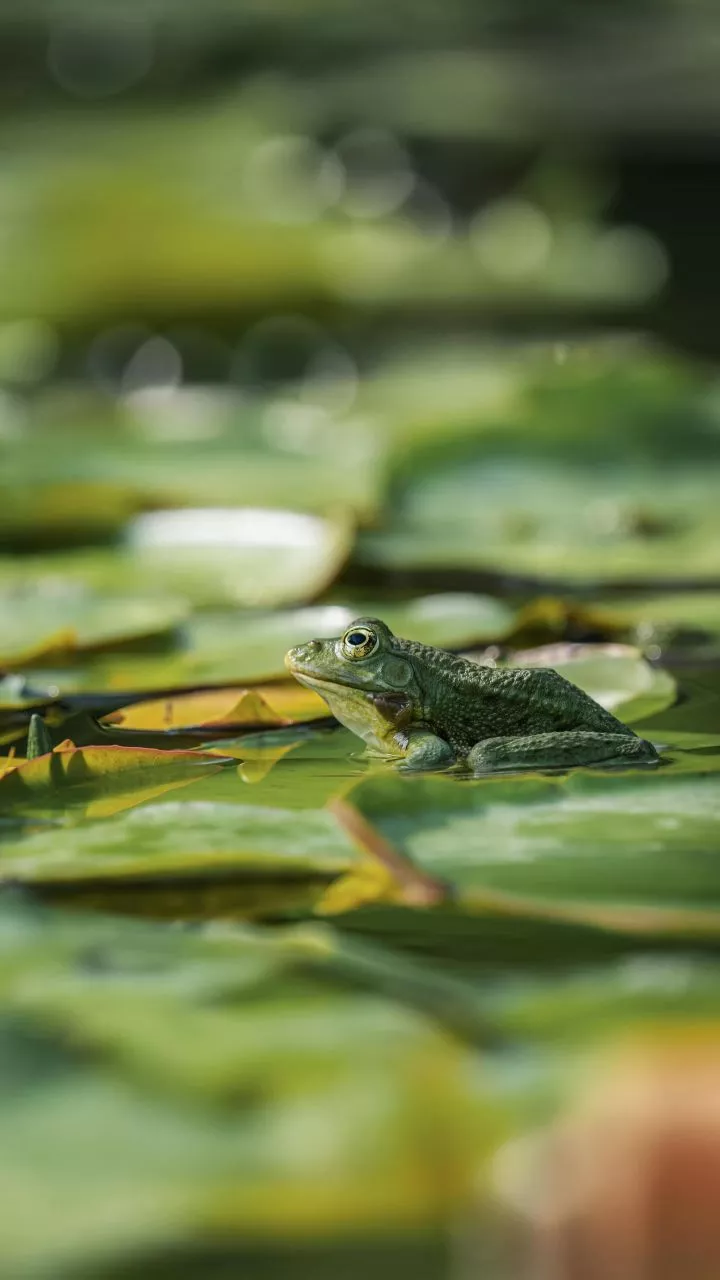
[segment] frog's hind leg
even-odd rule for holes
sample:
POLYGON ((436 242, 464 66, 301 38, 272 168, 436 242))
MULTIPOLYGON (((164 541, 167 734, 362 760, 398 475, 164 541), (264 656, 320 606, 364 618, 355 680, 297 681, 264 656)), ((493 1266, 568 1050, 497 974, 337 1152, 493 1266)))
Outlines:
POLYGON ((657 762, 658 756, 652 744, 632 734, 611 734, 589 731, 574 730, 513 737, 493 737, 477 744, 468 755, 468 764, 475 774, 507 770, 562 768, 599 764, 610 766, 657 762))

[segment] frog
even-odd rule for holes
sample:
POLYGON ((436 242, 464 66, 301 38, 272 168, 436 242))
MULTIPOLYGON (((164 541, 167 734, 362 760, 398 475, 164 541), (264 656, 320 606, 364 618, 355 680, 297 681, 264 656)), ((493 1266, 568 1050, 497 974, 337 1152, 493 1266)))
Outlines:
POLYGON ((285 667, 301 683, 320 694, 337 720, 364 741, 369 753, 394 760, 402 769, 428 771, 460 768, 478 775, 529 770, 553 771, 586 766, 629 767, 659 763, 657 749, 561 674, 551 669, 489 666, 440 648, 396 636, 384 621, 371 617, 359 617, 338 638, 310 640, 287 651, 285 667))

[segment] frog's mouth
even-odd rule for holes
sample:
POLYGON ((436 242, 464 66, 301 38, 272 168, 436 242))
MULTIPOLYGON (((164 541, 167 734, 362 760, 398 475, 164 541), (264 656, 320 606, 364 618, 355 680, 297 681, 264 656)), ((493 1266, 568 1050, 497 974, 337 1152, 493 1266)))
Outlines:
POLYGON ((329 691, 346 689, 358 692, 373 692, 361 686, 337 679, 330 679, 318 676, 312 671, 292 663, 286 657, 285 664, 286 668, 296 679, 321 691, 325 689, 329 691))

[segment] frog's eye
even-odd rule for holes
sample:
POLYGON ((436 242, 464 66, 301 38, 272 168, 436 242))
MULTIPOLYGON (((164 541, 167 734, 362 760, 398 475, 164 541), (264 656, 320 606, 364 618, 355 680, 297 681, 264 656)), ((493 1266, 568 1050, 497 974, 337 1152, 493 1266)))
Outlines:
POLYGON ((351 659, 363 659, 371 655, 378 646, 378 638, 374 632, 365 627, 353 627, 343 635, 342 645, 345 655, 351 659))

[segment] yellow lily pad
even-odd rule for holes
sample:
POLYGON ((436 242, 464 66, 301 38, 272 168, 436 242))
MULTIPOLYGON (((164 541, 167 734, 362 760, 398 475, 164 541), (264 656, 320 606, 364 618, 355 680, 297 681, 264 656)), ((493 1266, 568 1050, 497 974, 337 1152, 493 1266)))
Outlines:
POLYGON ((256 685, 249 689, 234 687, 181 694, 136 703, 112 713, 104 718, 104 723, 135 730, 165 730, 195 727, 210 727, 250 725, 281 725, 328 716, 327 704, 316 694, 298 685, 284 682, 277 684, 256 685))
POLYGON ((168 751, 118 746, 77 747, 68 741, 60 744, 51 752, 26 761, 0 776, 0 806, 20 811, 64 808, 69 804, 83 806, 88 817, 108 816, 172 789, 188 785, 202 777, 223 767, 220 759, 197 751, 168 751))

